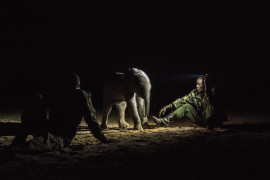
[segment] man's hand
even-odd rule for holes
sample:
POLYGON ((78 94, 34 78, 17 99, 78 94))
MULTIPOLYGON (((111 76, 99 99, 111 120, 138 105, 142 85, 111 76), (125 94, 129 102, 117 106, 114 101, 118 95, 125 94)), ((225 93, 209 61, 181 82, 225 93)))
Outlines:
POLYGON ((159 118, 160 116, 165 114, 166 110, 171 108, 170 104, 168 105, 163 107, 159 112, 159 118))

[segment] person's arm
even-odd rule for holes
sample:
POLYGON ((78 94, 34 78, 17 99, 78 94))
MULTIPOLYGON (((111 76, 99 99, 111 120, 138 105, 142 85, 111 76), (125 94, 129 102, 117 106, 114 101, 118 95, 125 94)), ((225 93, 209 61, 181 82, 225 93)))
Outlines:
POLYGON ((188 94, 184 96, 181 98, 177 99, 173 102, 171 104, 172 109, 176 109, 183 105, 184 104, 188 103, 191 104, 193 103, 193 100, 195 89, 193 90, 188 94))
POLYGON ((159 118, 162 115, 164 115, 166 111, 170 109, 174 109, 174 110, 178 108, 184 104, 187 103, 191 103, 193 102, 192 98, 192 94, 193 92, 192 90, 189 94, 181 98, 177 99, 173 102, 163 107, 159 112, 159 118))
POLYGON ((84 118, 88 126, 94 137, 101 141, 101 142, 106 143, 111 142, 104 134, 102 129, 99 124, 96 118, 96 111, 92 104, 90 97, 89 98, 87 94, 86 97, 84 99, 84 118))
POLYGON ((164 115, 166 111, 172 108, 172 104, 171 104, 164 106, 159 112, 159 117, 161 117, 161 115, 164 115))

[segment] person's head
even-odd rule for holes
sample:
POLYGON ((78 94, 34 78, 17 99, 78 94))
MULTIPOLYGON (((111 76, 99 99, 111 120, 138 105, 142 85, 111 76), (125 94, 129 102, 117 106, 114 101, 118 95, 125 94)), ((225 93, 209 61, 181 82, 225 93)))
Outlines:
POLYGON ((196 88, 198 92, 200 92, 204 91, 204 80, 203 76, 199 76, 201 77, 197 78, 196 83, 196 88))
POLYGON ((24 105, 25 107, 23 108, 28 109, 26 108, 31 109, 37 109, 41 107, 43 103, 43 96, 40 94, 36 93, 32 95, 26 100, 26 101, 24 105))
POLYGON ((69 89, 76 89, 80 87, 80 77, 75 73, 67 73, 69 74, 65 74, 62 81, 62 86, 63 84, 62 88, 69 89))

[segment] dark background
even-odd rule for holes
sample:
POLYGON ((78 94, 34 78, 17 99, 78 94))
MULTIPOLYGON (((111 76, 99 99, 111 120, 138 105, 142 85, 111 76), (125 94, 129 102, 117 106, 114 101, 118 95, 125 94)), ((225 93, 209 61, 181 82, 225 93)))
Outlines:
POLYGON ((267 63, 270 57, 269 36, 270 29, 268 23, 269 2, 235 1, 194 1, 190 0, 174 1, 149 1, 142 3, 128 3, 97 1, 59 1, 37 0, 35 1, 10 1, 1 6, 2 51, 1 55, 0 94, 0 104, 2 109, 20 107, 25 98, 34 92, 39 92, 47 96, 56 88, 57 79, 63 72, 75 72, 81 76, 82 88, 91 90, 93 97, 93 102, 97 109, 102 109, 102 86, 105 79, 111 72, 124 70, 129 67, 136 67, 146 72, 152 82, 151 113, 156 113, 158 109, 189 92, 195 86, 196 74, 209 73, 218 80, 218 85, 223 90, 226 107, 231 110, 240 111, 246 111, 267 112, 269 97, 269 67, 267 63))

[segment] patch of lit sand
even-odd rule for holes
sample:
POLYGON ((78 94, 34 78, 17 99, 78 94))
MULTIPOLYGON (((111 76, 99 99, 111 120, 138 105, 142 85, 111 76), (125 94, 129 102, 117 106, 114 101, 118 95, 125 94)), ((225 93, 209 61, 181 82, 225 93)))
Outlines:
POLYGON ((0 122, 3 123, 9 122, 10 123, 19 123, 21 120, 21 111, 23 110, 14 110, 10 111, 0 112, 0 122))
MULTIPOLYGON (((109 129, 103 131, 108 138, 117 140, 114 143, 104 144, 94 138, 84 121, 79 125, 77 133, 69 147, 58 151, 48 152, 41 154, 20 154, 22 153, 9 154, 2 149, 11 143, 14 136, 0 136, 0 161, 2 162, 0 168, 0 179, 73 179, 188 179, 269 179, 270 175, 269 171, 270 131, 269 116, 264 115, 260 116, 253 114, 229 114, 229 121, 221 128, 216 128, 216 132, 208 132, 203 128, 195 126, 187 122, 172 122, 169 127, 165 128, 156 126, 151 119, 149 122, 150 128, 139 131, 133 129, 133 123, 130 117, 126 119, 131 126, 127 129, 119 129, 116 117, 111 116, 108 125, 109 129)), ((5 122, 18 122, 18 115, 8 114, 0 114, 5 122)), ((102 117, 98 115, 98 121, 102 117)))
MULTIPOLYGON (((117 124, 111 124, 107 130, 104 130, 104 133, 108 138, 117 140, 117 143, 130 144, 131 146, 135 145, 136 147, 140 143, 142 146, 155 144, 155 143, 159 144, 163 144, 170 141, 177 140, 182 137, 182 138, 199 134, 203 134, 208 133, 205 128, 199 127, 183 127, 175 126, 163 127, 159 127, 150 122, 149 125, 149 129, 137 130, 133 130, 131 124, 131 127, 126 129, 120 129, 117 124)), ((87 127, 87 126, 82 125, 78 127, 78 131, 71 144, 72 145, 77 145, 81 144, 82 145, 97 144, 100 142, 94 138, 91 134, 87 127)), ((218 128, 217 127, 216 132, 223 132, 227 129, 218 128)))

